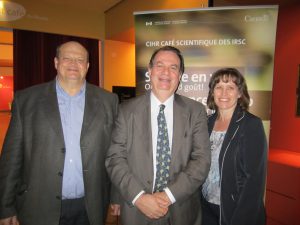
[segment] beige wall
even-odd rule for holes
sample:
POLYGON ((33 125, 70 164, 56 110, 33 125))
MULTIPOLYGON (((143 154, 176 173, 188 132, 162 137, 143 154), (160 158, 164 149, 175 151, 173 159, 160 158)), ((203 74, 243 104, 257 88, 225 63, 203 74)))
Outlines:
POLYGON ((63 34, 68 35, 93 38, 98 39, 104 39, 104 14, 93 11, 86 10, 81 8, 76 8, 76 4, 74 4, 74 7, 65 8, 58 5, 54 4, 47 3, 43 1, 31 0, 14 0, 13 2, 17 3, 23 6, 26 10, 26 15, 20 19, 13 21, 5 22, 7 21, 0 21, 0 27, 1 27, 30 30, 51 33, 63 34))
MULTIPOLYGON (((171 9, 196 8, 202 8, 208 6, 208 0, 186 0, 182 1, 174 0, 158 0, 152 1, 130 0, 123 0, 118 4, 114 7, 109 10, 105 13, 105 35, 106 39, 112 39, 117 40, 119 35, 123 33, 128 30, 132 29, 134 26, 134 19, 133 12, 140 11, 158 10, 171 9)), ((134 43, 134 37, 132 37, 129 41, 134 43)))
POLYGON ((13 75, 13 35, 11 31, 0 30, 0 75, 13 75))
POLYGON ((7 60, 12 60, 13 58, 13 45, 0 44, 0 59, 7 60))
POLYGON ((111 41, 107 40, 104 44, 104 88, 107 90, 112 91, 112 86, 128 86, 135 87, 135 45, 130 43, 121 42, 115 41, 111 41))

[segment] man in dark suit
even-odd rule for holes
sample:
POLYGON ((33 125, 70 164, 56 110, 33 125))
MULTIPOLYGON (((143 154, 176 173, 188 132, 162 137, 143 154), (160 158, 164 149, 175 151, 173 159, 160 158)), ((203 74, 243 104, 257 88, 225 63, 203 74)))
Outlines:
POLYGON ((0 160, 0 225, 14 225, 18 224, 25 225, 103 225, 105 220, 109 201, 110 184, 104 164, 106 154, 110 144, 111 133, 117 110, 118 100, 116 96, 86 82, 85 78, 89 66, 87 50, 77 42, 67 42, 58 47, 54 63, 57 70, 57 76, 54 81, 34 86, 16 93, 13 103, 11 120, 4 143, 0 160))
POLYGON ((120 107, 112 137, 112 143, 108 151, 106 166, 110 177, 120 196, 119 204, 113 204, 112 209, 116 215, 120 209, 121 220, 123 225, 169 224, 176 225, 201 225, 201 213, 199 187, 205 180, 210 166, 210 159, 209 140, 207 128, 207 118, 204 106, 200 103, 179 95, 174 94, 179 84, 181 76, 184 71, 184 63, 182 55, 178 49, 170 46, 166 46, 154 52, 150 60, 148 71, 151 79, 152 88, 151 92, 124 103, 120 107))

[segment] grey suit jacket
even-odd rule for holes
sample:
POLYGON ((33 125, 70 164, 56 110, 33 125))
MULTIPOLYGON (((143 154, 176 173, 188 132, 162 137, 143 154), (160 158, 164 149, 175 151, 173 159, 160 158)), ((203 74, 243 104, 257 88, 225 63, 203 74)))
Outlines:
MULTIPOLYGON (((34 86, 16 93, 13 104, 11 120, 4 143, 0 160, 0 218, 6 218, 16 214, 22 225, 58 225, 59 221, 61 208, 62 176, 64 166, 65 146, 56 93, 55 80, 41 85, 34 86)), ((86 92, 85 108, 80 142, 82 158, 85 193, 85 201, 88 215, 91 225, 97 225, 104 224, 109 200, 110 183, 105 167, 105 156, 110 143, 112 127, 117 111, 118 100, 116 96, 93 85, 87 83, 86 92)))
MULTIPOLYGON (((123 225, 141 225, 148 224, 152 221, 146 217, 135 207, 132 204, 133 199, 143 190, 147 193, 152 193, 153 181, 154 176, 153 171, 153 161, 150 101, 150 94, 145 94, 121 105, 112 136, 112 143, 109 149, 106 162, 106 166, 111 179, 121 196, 120 202, 121 206, 121 219, 123 225)), ((203 105, 190 99, 175 94, 173 112, 173 140, 171 156, 170 176, 168 187, 174 196, 176 201, 169 209, 170 220, 172 225, 196 225, 201 224, 201 212, 199 192, 199 187, 204 181, 208 173, 210 165, 210 153, 206 111, 203 105)))

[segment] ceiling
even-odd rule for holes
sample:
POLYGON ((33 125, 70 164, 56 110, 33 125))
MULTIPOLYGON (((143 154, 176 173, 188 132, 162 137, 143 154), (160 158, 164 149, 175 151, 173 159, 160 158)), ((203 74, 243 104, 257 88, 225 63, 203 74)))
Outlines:
MULTIPOLYGON (((70 7, 75 8, 83 9, 100 13, 104 13, 121 2, 127 0, 84 0, 86 1, 78 0, 40 0, 40 2, 47 4, 54 4, 66 8, 70 7)), ((238 5, 270 5, 277 4, 281 6, 293 3, 299 3, 299 0, 212 0, 214 6, 238 5)), ((125 30, 117 34, 113 37, 110 37, 111 40, 121 41, 134 43, 134 28, 130 28, 127 30, 125 30)), ((148 1, 150 0, 143 0, 148 1)), ((165 0, 158 0, 163 1, 165 0)))
MULTIPOLYGON (((284 5, 292 3, 296 3, 300 1, 298 0, 227 0, 225 1, 230 2, 234 4, 241 5, 263 5, 261 4, 268 5, 273 5, 275 4, 280 5, 284 5)), ((213 0, 215 3, 215 1, 217 2, 220 0, 213 0)))
POLYGON ((79 8, 80 9, 84 9, 90 11, 96 11, 100 13, 103 13, 111 8, 123 0, 84 0, 86 1, 80 0, 40 0, 40 2, 44 2, 45 3, 58 5, 66 8, 71 7, 79 8))
MULTIPOLYGON (((45 3, 54 4, 64 7, 74 7, 82 9, 84 9, 92 11, 96 11, 100 13, 104 13, 105 12, 116 5, 125 0, 84 0, 86 1, 78 0, 40 0, 40 1, 45 3)), ((212 0, 214 6, 227 5, 260 5, 273 4, 284 5, 286 4, 299 2, 299 0, 212 0)), ((146 1, 150 1, 148 0, 143 0, 146 1)))

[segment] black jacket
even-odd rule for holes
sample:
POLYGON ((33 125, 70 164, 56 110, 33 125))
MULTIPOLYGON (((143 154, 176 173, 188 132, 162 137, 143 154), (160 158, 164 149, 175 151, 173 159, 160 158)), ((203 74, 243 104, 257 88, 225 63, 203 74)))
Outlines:
MULTIPOLYGON (((265 212, 263 199, 264 197, 267 157, 267 143, 262 122, 259 118, 248 112, 243 111, 238 105, 234 112, 220 151, 219 162, 221 186, 220 215, 220 225, 265 225, 265 212)), ((216 113, 209 117, 208 124, 209 134, 211 134, 217 117, 216 113)))

